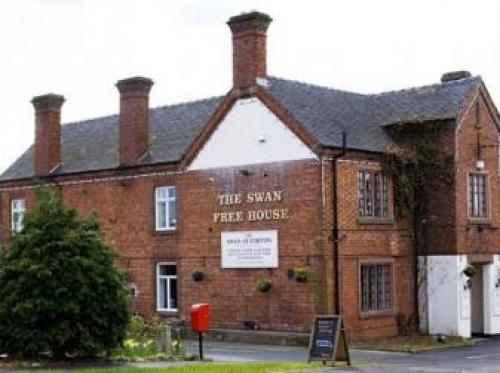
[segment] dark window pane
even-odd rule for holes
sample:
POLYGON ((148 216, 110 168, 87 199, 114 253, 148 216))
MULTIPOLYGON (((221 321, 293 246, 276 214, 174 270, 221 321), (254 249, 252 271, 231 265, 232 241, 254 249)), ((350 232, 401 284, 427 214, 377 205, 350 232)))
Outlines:
POLYGON ((162 275, 175 276, 176 274, 176 265, 168 265, 164 264, 166 265, 160 265, 159 274, 162 275))
POLYGON ((177 308, 177 279, 171 279, 170 282, 170 308, 177 308))
POLYGON ((370 264, 361 266, 361 310, 365 312, 374 311, 381 311, 390 310, 392 307, 392 297, 391 284, 392 268, 391 264, 370 264))

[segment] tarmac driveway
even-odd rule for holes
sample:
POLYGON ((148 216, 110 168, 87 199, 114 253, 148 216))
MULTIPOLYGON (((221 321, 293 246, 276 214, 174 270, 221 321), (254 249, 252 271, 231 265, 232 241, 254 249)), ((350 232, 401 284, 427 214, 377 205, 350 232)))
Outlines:
MULTIPOLYGON (((500 372, 500 338, 491 338, 478 340, 478 345, 423 353, 413 354, 378 352, 359 350, 351 350, 351 359, 364 362, 360 368, 342 369, 342 371, 359 372, 437 372, 441 373, 464 372, 500 372)), ((205 342, 204 347, 205 356, 220 362, 247 362, 270 361, 305 361, 307 357, 307 350, 302 347, 272 346, 224 343, 220 342, 205 342)), ((187 341, 186 345, 188 353, 197 353, 197 341, 187 341)), ((330 369, 325 369, 325 372, 334 371, 330 369)))

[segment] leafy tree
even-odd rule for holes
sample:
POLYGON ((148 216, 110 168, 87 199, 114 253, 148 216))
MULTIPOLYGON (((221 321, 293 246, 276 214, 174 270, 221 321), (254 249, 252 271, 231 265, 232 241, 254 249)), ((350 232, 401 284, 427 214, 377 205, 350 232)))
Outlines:
POLYGON ((114 255, 111 249, 104 243, 95 217, 80 220, 75 210, 65 207, 60 197, 54 190, 42 188, 37 191, 37 202, 33 211, 26 214, 22 231, 14 235, 10 247, 0 255, 0 352, 16 357, 33 357, 50 355, 55 358, 93 356, 108 352, 122 342, 125 336, 129 317, 126 284, 124 277, 113 264, 114 255))

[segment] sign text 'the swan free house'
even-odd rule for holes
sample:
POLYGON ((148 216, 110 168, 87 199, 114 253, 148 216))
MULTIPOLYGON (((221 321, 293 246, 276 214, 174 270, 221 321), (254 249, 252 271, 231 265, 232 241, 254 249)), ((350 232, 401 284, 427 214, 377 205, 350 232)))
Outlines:
MULTIPOLYGON (((235 223, 247 221, 251 222, 269 220, 288 220, 288 209, 284 208, 250 209, 245 210, 227 211, 213 212, 213 223, 235 223)), ((279 203, 283 201, 283 194, 281 190, 276 190, 272 191, 261 191, 241 193, 233 193, 219 194, 217 197, 217 205, 220 207, 238 207, 241 205, 251 205, 271 203, 279 203)))

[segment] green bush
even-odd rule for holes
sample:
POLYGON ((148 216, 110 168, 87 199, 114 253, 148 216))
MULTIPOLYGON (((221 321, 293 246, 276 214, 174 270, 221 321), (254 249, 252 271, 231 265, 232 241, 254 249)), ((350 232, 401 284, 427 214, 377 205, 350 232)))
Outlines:
POLYGON ((305 267, 297 267, 293 269, 293 277, 295 281, 301 283, 305 283, 307 280, 309 276, 309 269, 305 267))
POLYGON ((138 314, 134 314, 131 318, 127 330, 127 339, 130 339, 142 341, 146 340, 157 339, 162 326, 162 322, 158 316, 155 316, 149 319, 145 319, 145 318, 138 314))
POLYGON ((133 361, 137 359, 151 359, 174 358, 184 357, 184 346, 177 337, 173 336, 170 348, 170 354, 165 353, 160 351, 158 346, 159 338, 162 327, 161 319, 157 316, 147 319, 138 314, 134 314, 131 318, 127 331, 125 340, 121 346, 113 350, 112 358, 119 360, 133 361))
POLYGON ((10 247, 0 256, 0 352, 13 357, 33 357, 50 355, 55 358, 93 356, 108 352, 123 341, 129 317, 126 282, 123 276, 113 265, 114 253, 103 241, 96 218, 79 219, 75 210, 66 208, 56 192, 46 188, 38 189, 35 209, 25 215, 24 229, 13 237, 10 247))
POLYGON ((257 290, 262 293, 266 293, 270 291, 271 290, 273 285, 271 280, 267 279, 264 279, 257 283, 257 290))

